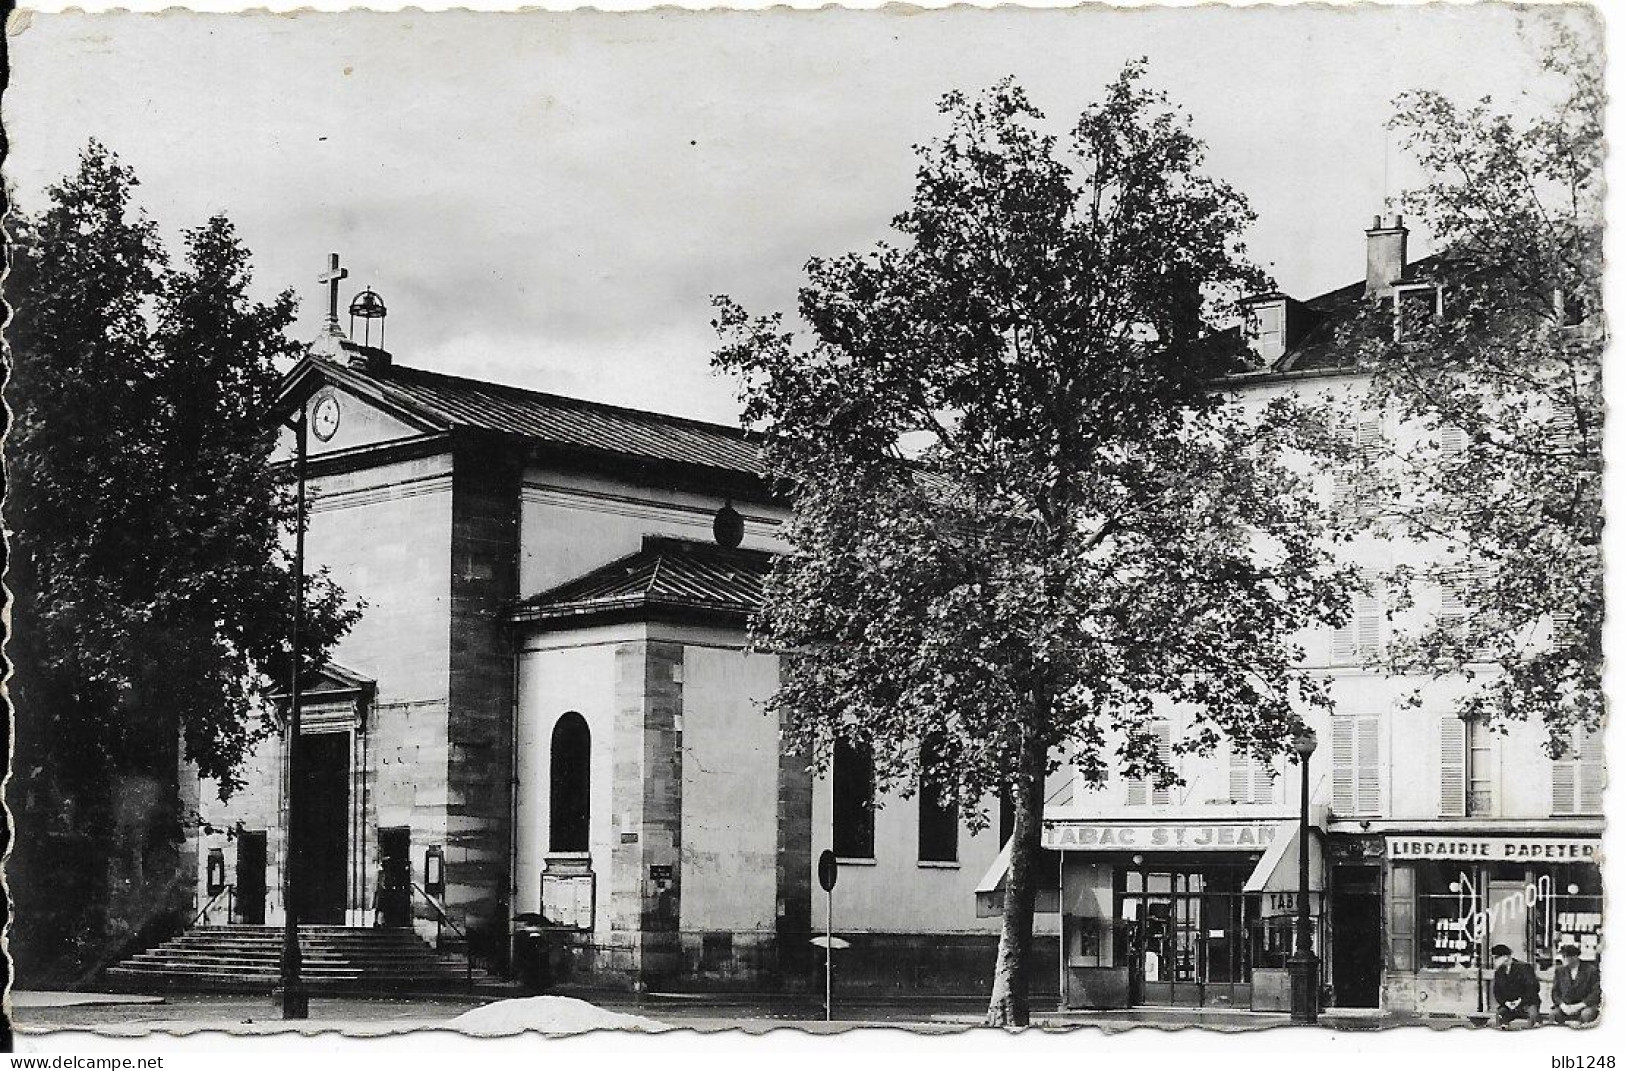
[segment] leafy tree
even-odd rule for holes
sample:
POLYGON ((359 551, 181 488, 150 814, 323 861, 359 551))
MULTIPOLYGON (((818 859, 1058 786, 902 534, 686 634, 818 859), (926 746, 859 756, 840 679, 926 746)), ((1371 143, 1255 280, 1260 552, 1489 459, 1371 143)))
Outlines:
POLYGON ((1428 178, 1402 199, 1407 210, 1421 218, 1444 253, 1423 264, 1423 277, 1443 286, 1443 317, 1404 316, 1396 332, 1391 307, 1372 308, 1356 329, 1360 354, 1372 372, 1371 402, 1423 431, 1419 440, 1392 442, 1365 457, 1371 480, 1388 482, 1378 524, 1436 551, 1426 565, 1398 569, 1388 577, 1402 610, 1442 592, 1461 606, 1423 616, 1394 649, 1395 666, 1469 681, 1457 704, 1460 715, 1493 724, 1525 719, 1545 724, 1552 755, 1567 751, 1576 730, 1597 729, 1603 716, 1602 665, 1602 297, 1603 89, 1594 51, 1564 35, 1546 53, 1544 69, 1563 88, 1555 105, 1535 101, 1523 121, 1497 109, 1488 98, 1463 107, 1432 91, 1400 96, 1392 123, 1428 178))
MULTIPOLYGON (((23 969, 70 979, 95 968, 137 929, 164 920, 191 885, 176 852, 187 819, 178 763, 182 755, 229 794, 237 786, 235 770, 256 742, 275 728, 262 696, 286 675, 294 577, 281 537, 292 528, 292 495, 270 465, 275 431, 266 418, 283 363, 301 352, 284 334, 295 308, 286 292, 268 305, 250 300, 248 256, 224 217, 184 233, 184 263, 170 267, 152 222, 130 206, 137 178, 104 147, 91 141, 76 173, 48 191, 49 205, 39 217, 15 220, 8 400, 14 414, 7 451, 12 632, 9 644, 18 759, 11 797, 20 835, 10 883, 27 924, 12 935, 23 969)), ((327 578, 317 577, 308 600, 306 659, 318 659, 350 625, 356 613, 327 578)))
POLYGON ((1306 710, 1326 703, 1321 684, 1298 673, 1293 631, 1347 614, 1349 575, 1335 567, 1306 475, 1284 459, 1309 422, 1284 401, 1245 409, 1217 384, 1243 358, 1239 333, 1215 330, 1236 295, 1265 288, 1238 237, 1253 217, 1239 193, 1202 173, 1203 147, 1164 95, 1146 88, 1140 63, 1130 64, 1062 139, 1009 80, 978 97, 946 95, 947 135, 920 150, 913 204, 893 221, 903 241, 809 265, 799 304, 811 340, 802 345, 777 314, 758 318, 719 296, 717 367, 741 377, 746 422, 764 430, 771 462, 797 489, 786 554, 774 567, 757 627, 759 640, 791 653, 773 707, 789 716, 794 743, 827 765, 837 738, 873 748, 878 784, 948 796, 978 824, 991 797, 1006 796, 1015 810, 1004 914, 988 1023, 1025 1025, 1044 778, 1064 760, 1098 785, 1111 769, 1174 783, 1148 723, 1170 703, 1188 707, 1196 720, 1175 753, 1210 750, 1223 735, 1259 757, 1280 753, 1306 710), (937 763, 919 769, 922 739, 937 763))

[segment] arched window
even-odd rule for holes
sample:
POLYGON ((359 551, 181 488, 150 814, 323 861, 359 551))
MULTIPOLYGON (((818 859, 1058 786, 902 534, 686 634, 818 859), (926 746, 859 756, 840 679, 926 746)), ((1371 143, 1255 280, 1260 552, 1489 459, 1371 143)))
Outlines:
POLYGON ((587 721, 577 712, 566 712, 555 724, 551 739, 550 784, 550 850, 554 852, 588 852, 591 772, 591 738, 587 721))

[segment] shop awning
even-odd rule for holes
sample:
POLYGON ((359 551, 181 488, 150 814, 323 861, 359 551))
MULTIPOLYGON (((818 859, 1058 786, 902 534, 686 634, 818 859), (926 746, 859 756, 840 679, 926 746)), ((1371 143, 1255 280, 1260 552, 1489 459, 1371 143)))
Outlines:
MULTIPOLYGON (((978 883, 975 892, 978 917, 995 917, 1002 914, 1006 881, 1010 858, 1010 842, 1007 840, 993 862, 978 883)), ((1035 913, 1053 913, 1059 910, 1059 882, 1057 853, 1040 849, 1039 856, 1035 913)))
MULTIPOLYGON (((1297 892, 1299 885, 1299 822, 1290 820, 1278 823, 1274 837, 1244 886, 1244 892, 1297 892)), ((1324 888, 1323 873, 1324 867, 1320 837, 1312 830, 1309 839, 1309 888, 1311 892, 1321 892, 1324 888)))

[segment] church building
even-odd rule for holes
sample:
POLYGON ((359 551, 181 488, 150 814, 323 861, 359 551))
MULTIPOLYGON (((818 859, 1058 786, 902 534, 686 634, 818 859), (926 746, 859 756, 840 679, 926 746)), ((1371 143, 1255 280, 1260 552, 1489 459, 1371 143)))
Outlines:
MULTIPOLYGON (((248 784, 224 805, 203 785, 197 906, 224 883, 233 891, 208 908, 202 923, 280 923, 289 796, 300 797, 294 834, 305 867, 294 889, 301 924, 410 926, 500 966, 509 956, 515 920, 544 923, 562 948, 557 966, 572 981, 630 987, 791 987, 812 982, 827 905, 815 879, 817 856, 831 846, 842 856, 833 925, 852 947, 840 954, 843 985, 974 991, 990 983, 999 919, 977 917, 974 886, 998 853, 998 828, 973 834, 957 815, 910 798, 857 807, 875 792, 865 755, 842 754, 828 778, 780 747, 780 724, 760 709, 779 681, 775 655, 746 652, 748 628, 788 505, 764 475, 757 446, 741 429, 587 402, 402 366, 385 350, 343 339, 333 315, 320 351, 287 376, 277 416, 307 418, 308 570, 326 569, 364 613, 304 693, 296 770, 287 770, 281 738, 266 740, 243 773, 248 784)), ((1054 942, 1044 977, 1057 985, 1054 942)))

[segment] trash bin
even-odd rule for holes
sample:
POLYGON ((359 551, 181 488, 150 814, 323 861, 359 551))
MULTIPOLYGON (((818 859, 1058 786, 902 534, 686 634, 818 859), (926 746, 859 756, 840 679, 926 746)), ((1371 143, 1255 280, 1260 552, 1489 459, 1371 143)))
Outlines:
POLYGON ((517 981, 531 995, 544 993, 552 985, 549 926, 541 914, 524 914, 513 919, 513 960, 517 981))

